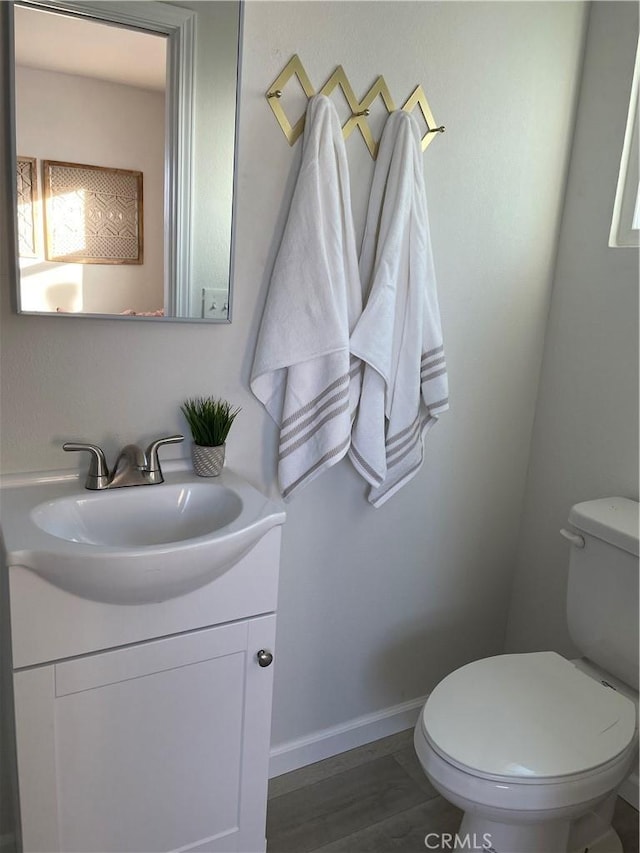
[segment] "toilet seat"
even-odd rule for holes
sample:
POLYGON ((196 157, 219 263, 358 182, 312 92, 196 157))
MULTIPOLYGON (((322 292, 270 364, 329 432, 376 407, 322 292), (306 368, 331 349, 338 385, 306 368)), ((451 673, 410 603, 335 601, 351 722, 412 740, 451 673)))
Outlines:
POLYGON ((474 662, 450 674, 432 692, 421 714, 421 730, 428 743, 445 761, 463 771, 483 778, 525 784, 579 776, 614 761, 634 743, 636 731, 636 708, 631 700, 580 671, 571 662, 552 652, 503 655, 474 662))
POLYGON ((509 813, 528 823, 531 815, 538 820, 544 811, 549 819, 580 814, 589 803, 596 803, 616 788, 629 772, 636 754, 635 742, 622 754, 592 771, 558 778, 492 777, 454 764, 439 753, 425 736, 419 723, 414 733, 414 744, 420 763, 434 787, 447 799, 466 812, 473 812, 480 806, 486 815, 493 814, 493 819, 499 819, 509 813))

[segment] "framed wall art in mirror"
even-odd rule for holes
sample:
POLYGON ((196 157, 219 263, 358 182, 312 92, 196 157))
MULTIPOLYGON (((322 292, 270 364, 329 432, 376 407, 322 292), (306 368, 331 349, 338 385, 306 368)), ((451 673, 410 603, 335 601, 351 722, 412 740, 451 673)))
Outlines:
POLYGON ((43 191, 46 227, 45 256, 48 261, 94 264, 143 264, 143 177, 141 172, 97 166, 51 161, 43 161, 43 191))
POLYGON ((39 231, 36 213, 39 200, 38 195, 37 164, 36 158, 32 157, 18 156, 16 163, 17 202, 17 228, 18 250, 19 257, 34 258, 38 256, 38 241, 39 231))
MULTIPOLYGON (((36 156, 44 191, 34 201, 34 255, 19 252, 15 305, 19 313, 180 320, 230 321, 231 238, 238 64, 241 12, 238 0, 190 0, 169 3, 152 0, 16 0, 8 4, 13 33, 15 149, 36 156), (136 189, 113 184, 136 172, 140 177, 136 189), (142 183, 144 187, 144 216, 142 212, 142 183)), ((16 199, 17 231, 27 231, 16 199)))

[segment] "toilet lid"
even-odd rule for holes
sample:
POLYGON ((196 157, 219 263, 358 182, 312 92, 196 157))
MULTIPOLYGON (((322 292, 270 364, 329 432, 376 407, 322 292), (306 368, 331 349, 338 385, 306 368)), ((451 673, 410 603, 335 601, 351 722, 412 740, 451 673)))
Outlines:
POLYGON ((617 757, 633 740, 636 727, 636 706, 627 697, 585 675, 567 660, 553 652, 493 656, 467 665, 446 677, 431 693, 422 713, 423 731, 436 750, 456 763, 482 774, 510 777, 555 777, 584 772, 617 757))

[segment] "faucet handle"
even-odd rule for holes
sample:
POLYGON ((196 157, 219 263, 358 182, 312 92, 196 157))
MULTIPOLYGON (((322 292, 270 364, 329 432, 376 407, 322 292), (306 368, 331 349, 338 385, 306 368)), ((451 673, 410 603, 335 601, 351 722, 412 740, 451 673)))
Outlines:
POLYGON ((157 439, 150 443, 146 450, 147 468, 149 474, 155 475, 154 482, 161 483, 163 479, 158 455, 158 451, 160 447, 166 444, 170 444, 181 443, 184 439, 184 435, 179 434, 157 439))
POLYGON ((104 453, 100 447, 91 444, 67 442, 63 444, 63 451, 88 451, 91 455, 91 459, 85 485, 87 489, 98 489, 107 488, 109 477, 109 473, 104 453))

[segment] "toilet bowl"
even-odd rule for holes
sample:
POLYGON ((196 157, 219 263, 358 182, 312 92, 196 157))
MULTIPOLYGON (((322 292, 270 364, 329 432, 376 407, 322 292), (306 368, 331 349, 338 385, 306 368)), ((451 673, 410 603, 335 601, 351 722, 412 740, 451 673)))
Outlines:
POLYGON ((560 531, 572 543, 567 594, 568 627, 572 640, 586 657, 572 662, 553 652, 502 655, 472 662, 451 673, 432 691, 415 726, 414 743, 419 761, 436 790, 465 812, 456 840, 456 848, 501 853, 624 853, 611 823, 617 790, 638 763, 638 503, 624 498, 606 498, 575 505, 568 518, 575 531, 560 531))
POLYGON ((435 688, 423 709, 415 729, 414 742, 419 761, 436 790, 466 813, 457 837, 460 848, 512 853, 557 853, 590 849, 598 839, 604 852, 623 851, 609 826, 616 790, 631 770, 637 750, 637 709, 632 699, 596 680, 597 670, 588 674, 553 652, 505 655, 474 662, 452 673, 435 688))

